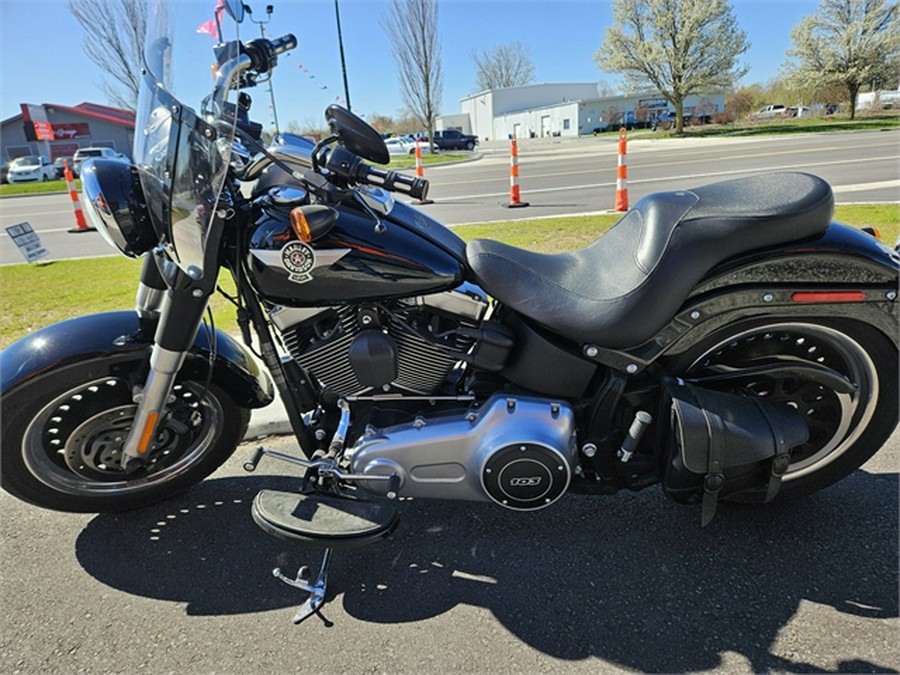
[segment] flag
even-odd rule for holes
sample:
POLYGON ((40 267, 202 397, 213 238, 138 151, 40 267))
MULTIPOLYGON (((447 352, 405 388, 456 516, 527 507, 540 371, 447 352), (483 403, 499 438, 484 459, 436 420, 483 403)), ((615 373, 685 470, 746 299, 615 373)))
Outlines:
POLYGON ((208 34, 217 40, 220 38, 219 31, 219 27, 224 9, 224 0, 219 0, 215 8, 215 18, 205 22, 199 25, 196 31, 198 33, 208 34))

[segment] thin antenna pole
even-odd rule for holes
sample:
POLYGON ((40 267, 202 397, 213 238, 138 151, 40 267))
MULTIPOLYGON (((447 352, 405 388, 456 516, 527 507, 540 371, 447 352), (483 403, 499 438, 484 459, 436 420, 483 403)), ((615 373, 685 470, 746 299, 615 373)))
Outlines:
POLYGON ((338 0, 334 0, 336 18, 338 39, 340 56, 343 76, 343 80, 345 95, 346 106, 348 110, 352 110, 351 107, 348 83, 346 65, 343 46, 338 0))

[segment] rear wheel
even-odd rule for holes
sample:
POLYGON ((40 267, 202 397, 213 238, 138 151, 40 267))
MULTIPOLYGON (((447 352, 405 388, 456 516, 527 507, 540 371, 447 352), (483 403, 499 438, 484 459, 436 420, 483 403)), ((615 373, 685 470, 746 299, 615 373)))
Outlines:
MULTIPOLYGON (((65 511, 92 512, 116 511, 139 507, 162 500, 205 478, 228 458, 241 439, 249 419, 249 411, 241 408, 219 387, 191 380, 176 381, 165 418, 161 421, 145 467, 136 473, 126 474, 121 468, 121 450, 130 430, 136 408, 132 400, 132 378, 121 370, 105 372, 102 364, 87 362, 42 375, 2 398, 2 487, 21 499, 46 508, 65 511)), ((142 365, 137 362, 128 367, 133 371, 142 365)))
POLYGON ((898 422, 898 352, 894 344, 879 331, 863 323, 852 321, 805 319, 764 323, 746 327, 731 327, 719 332, 679 359, 681 376, 687 381, 698 380, 705 387, 782 402, 802 412, 809 430, 809 440, 792 451, 788 472, 784 475, 779 498, 791 498, 811 493, 837 481, 854 471, 872 456, 890 436, 898 422))

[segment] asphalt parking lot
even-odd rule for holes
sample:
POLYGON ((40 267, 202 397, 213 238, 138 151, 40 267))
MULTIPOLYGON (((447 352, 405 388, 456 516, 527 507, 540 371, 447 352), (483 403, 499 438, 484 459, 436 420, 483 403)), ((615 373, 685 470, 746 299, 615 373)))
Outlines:
MULTIPOLYGON (((803 500, 761 508, 727 505, 708 528, 700 529, 698 511, 667 501, 657 489, 600 498, 569 495, 545 511, 519 515, 488 504, 411 501, 401 503, 401 524, 394 536, 368 547, 334 554, 327 602, 320 614, 295 627, 290 620, 305 595, 272 577, 274 566, 292 576, 300 564, 316 564, 316 554, 264 534, 250 519, 250 501, 261 488, 289 489, 297 483, 271 460, 249 475, 240 468, 255 443, 246 443, 213 477, 184 495, 157 506, 117 515, 61 514, 33 508, 0 495, 2 607, 0 622, 0 672, 290 673, 401 672, 895 672, 900 662, 898 642, 898 434, 886 449, 844 482, 803 500)), ((266 439, 267 447, 288 450, 289 437, 266 439)))

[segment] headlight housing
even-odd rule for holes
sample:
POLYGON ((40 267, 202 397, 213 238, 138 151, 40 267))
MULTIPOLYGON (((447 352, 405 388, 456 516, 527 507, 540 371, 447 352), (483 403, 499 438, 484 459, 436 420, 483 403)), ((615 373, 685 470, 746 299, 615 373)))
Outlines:
POLYGON ((92 159, 81 165, 82 192, 85 198, 84 210, 91 225, 111 244, 128 257, 139 257, 157 245, 158 238, 152 226, 136 167, 124 161, 116 159, 92 159))

